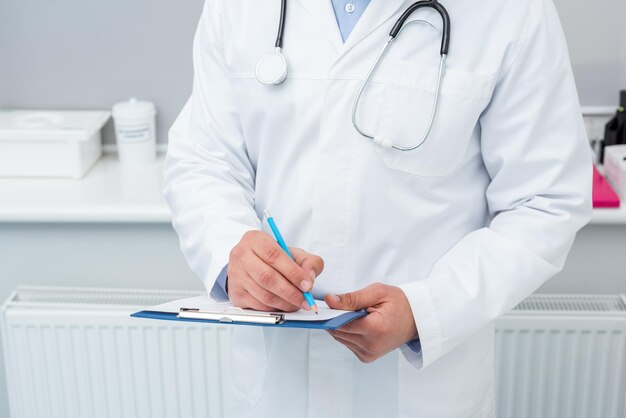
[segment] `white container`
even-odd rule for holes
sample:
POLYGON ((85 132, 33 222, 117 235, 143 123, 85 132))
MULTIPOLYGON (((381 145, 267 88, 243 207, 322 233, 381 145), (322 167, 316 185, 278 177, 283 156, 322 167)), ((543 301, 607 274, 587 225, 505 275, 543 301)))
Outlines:
POLYGON ((605 148, 604 160, 605 172, 607 178, 622 201, 626 200, 626 145, 613 145, 605 148))
POLYGON ((115 125, 118 151, 120 162, 126 165, 143 165, 152 163, 156 161, 156 135, 155 122, 156 110, 155 106, 152 102, 142 101, 133 98, 128 101, 115 104, 112 112, 115 125))
POLYGON ((101 129, 109 118, 110 113, 105 111, 42 111, 4 110, 0 113, 0 177, 65 177, 79 179, 92 167, 102 154, 101 129))

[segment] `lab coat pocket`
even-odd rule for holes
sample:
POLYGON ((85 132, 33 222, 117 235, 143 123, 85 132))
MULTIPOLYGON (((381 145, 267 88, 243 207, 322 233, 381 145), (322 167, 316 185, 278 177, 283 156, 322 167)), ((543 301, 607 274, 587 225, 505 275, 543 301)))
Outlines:
MULTIPOLYGON (((489 101, 495 82, 495 76, 491 76, 447 69, 442 80, 439 98, 431 130, 425 141, 417 149, 405 151, 377 146, 377 150, 388 168, 426 177, 438 177, 447 175, 460 165, 477 126, 479 118, 489 101)), ((428 128, 436 93, 438 67, 407 61, 395 61, 396 75, 394 79, 385 80, 384 94, 376 137, 383 140, 390 140, 395 146, 410 147, 420 142, 428 128)))
POLYGON ((245 327, 233 326, 231 342, 232 346, 230 356, 230 379, 232 383, 232 392, 237 396, 233 397, 240 402, 249 403, 250 406, 254 406, 262 397, 265 381, 267 362, 267 357, 264 330, 262 327, 245 327))

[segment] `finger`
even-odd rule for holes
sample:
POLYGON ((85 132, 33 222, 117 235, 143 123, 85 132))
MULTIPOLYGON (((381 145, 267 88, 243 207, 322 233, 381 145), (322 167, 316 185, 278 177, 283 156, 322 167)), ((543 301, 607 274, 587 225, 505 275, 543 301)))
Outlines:
POLYGON ((369 358, 368 354, 363 351, 359 346, 351 342, 341 338, 333 336, 334 339, 345 346, 356 355, 359 360, 363 362, 368 362, 369 358))
POLYGON ((365 339, 363 335, 346 333, 338 330, 332 330, 328 332, 333 336, 349 342, 359 347, 362 351, 366 352, 365 345, 365 339))
POLYGON ((337 330, 344 333, 366 335, 370 329, 369 324, 368 318, 364 317, 350 322, 346 324, 337 330))
POLYGON ((277 242, 267 235, 264 238, 260 239, 252 249, 259 258, 266 264, 270 266, 288 280, 295 286, 304 292, 308 291, 312 288, 313 282, 311 276, 302 269, 295 261, 291 259, 283 249, 279 246, 277 242))
POLYGON ((380 303, 386 294, 386 286, 380 283, 376 283, 354 292, 337 295, 329 294, 325 296, 326 303, 333 309, 351 310, 353 311, 368 308, 377 304, 380 303))
MULTIPOLYGON (((296 287, 282 275, 271 267, 264 263, 256 254, 251 252, 246 260, 246 269, 248 274, 257 285, 290 304, 299 308, 304 306, 305 300, 301 290, 296 287)), ((265 303, 265 299, 259 299, 265 303)), ((308 304, 305 305, 308 309, 308 304)))
POLYGON ((299 248, 289 248, 297 264, 299 264, 305 272, 308 272, 310 276, 314 279, 319 276, 322 272, 324 268, 324 263, 322 258, 316 255, 307 252, 299 248))
POLYGON ((260 302, 244 289, 233 289, 231 296, 231 302, 237 307, 245 309, 247 308, 261 311, 265 311, 270 312, 274 310, 272 308, 260 302))
POLYGON ((229 263, 227 270, 226 289, 227 294, 232 301, 232 296, 231 291, 234 289, 241 288, 245 288, 239 284, 243 282, 249 278, 249 276, 245 270, 239 265, 241 263, 229 263))
MULTIPOLYGON (((274 309, 287 312, 291 312, 299 310, 302 306, 290 303, 283 299, 278 295, 271 292, 263 288, 251 278, 246 285, 246 291, 261 303, 274 309)), ((302 298, 304 304, 304 298, 302 298)))

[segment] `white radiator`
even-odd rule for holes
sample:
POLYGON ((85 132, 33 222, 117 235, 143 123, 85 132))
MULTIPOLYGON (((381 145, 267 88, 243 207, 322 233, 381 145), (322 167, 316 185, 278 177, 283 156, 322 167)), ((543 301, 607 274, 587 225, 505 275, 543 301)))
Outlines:
MULTIPOLYGON (((222 393, 220 381, 220 360, 227 361, 229 342, 228 328, 187 323, 128 318, 130 313, 142 307, 177 298, 192 296, 196 292, 29 287, 18 289, 3 306, 2 325, 11 414, 12 418, 139 417, 162 418, 222 417, 222 393)), ((518 417, 523 418, 626 418, 626 300, 618 296, 534 295, 497 322, 496 342, 498 418, 518 417)))
POLYGON ((532 295, 508 314, 498 320, 496 330, 496 376, 498 408, 497 418, 626 418, 626 300, 625 296, 581 295, 532 295))

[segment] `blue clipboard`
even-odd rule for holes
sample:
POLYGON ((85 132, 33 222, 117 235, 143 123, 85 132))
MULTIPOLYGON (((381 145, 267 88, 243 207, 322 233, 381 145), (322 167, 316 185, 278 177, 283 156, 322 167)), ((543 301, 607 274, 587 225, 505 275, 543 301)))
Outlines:
POLYGON ((163 320, 210 323, 228 325, 262 326, 280 328, 295 328, 310 329, 333 330, 338 329, 356 319, 366 316, 367 312, 363 310, 345 313, 329 320, 315 321, 285 321, 281 323, 273 324, 265 324, 253 322, 240 321, 226 322, 215 320, 184 318, 179 318, 176 313, 160 312, 145 310, 131 314, 130 317, 163 320))

